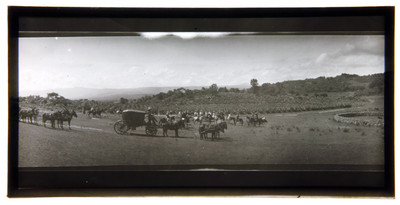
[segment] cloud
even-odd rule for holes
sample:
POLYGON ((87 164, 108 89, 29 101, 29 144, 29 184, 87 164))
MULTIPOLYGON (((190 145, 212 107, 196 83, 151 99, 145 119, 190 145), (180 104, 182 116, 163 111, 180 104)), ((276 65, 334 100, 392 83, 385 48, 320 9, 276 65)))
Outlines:
POLYGON ((338 49, 330 52, 325 52, 319 55, 315 60, 315 64, 320 65, 338 65, 359 66, 366 66, 371 64, 376 65, 380 59, 384 58, 384 51, 383 42, 379 40, 375 39, 367 38, 362 38, 357 41, 352 42, 344 45, 338 49))
POLYGON ((322 54, 318 56, 318 57, 315 61, 315 63, 319 64, 320 63, 324 62, 328 55, 327 53, 322 53, 322 54))

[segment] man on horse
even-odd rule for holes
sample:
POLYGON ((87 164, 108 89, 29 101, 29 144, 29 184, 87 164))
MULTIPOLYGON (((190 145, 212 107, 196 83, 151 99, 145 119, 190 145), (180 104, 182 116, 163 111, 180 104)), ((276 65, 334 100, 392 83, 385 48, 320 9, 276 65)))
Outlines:
POLYGON ((158 124, 157 123, 157 120, 156 119, 152 113, 150 106, 148 109, 148 114, 147 112, 148 116, 148 123, 150 123, 154 125, 158 124))
POLYGON ((240 118, 239 112, 237 112, 236 115, 234 122, 235 127, 236 125, 236 123, 239 122, 240 118))

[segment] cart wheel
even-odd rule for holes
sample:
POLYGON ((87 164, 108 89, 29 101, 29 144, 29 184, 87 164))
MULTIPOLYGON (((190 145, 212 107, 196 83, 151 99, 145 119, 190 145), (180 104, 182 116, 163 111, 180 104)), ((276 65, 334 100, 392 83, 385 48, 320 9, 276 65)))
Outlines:
POLYGON ((128 130, 129 130, 127 125, 123 123, 125 122, 121 121, 117 121, 114 125, 114 129, 116 133, 121 135, 126 134, 128 130))
POLYGON ((157 127, 155 126, 146 126, 146 127, 145 131, 147 135, 154 136, 157 134, 157 127))
POLYGON ((157 132, 157 127, 153 127, 151 134, 151 135, 156 136, 157 132))

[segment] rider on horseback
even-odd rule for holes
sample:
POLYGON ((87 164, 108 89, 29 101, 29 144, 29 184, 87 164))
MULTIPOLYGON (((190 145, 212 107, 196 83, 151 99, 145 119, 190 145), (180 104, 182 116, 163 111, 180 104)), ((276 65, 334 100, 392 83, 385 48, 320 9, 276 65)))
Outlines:
POLYGON ((157 123, 157 120, 156 119, 152 113, 150 106, 148 109, 148 114, 147 112, 148 118, 148 123, 150 123, 154 125, 158 124, 157 123))

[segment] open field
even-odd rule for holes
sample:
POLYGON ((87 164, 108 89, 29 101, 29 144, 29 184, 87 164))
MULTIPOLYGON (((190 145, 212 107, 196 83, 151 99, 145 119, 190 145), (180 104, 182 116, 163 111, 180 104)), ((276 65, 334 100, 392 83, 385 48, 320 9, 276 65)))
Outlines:
POLYGON ((159 129, 156 137, 146 136, 143 127, 128 135, 119 135, 114 132, 113 125, 122 116, 109 114, 101 118, 89 118, 81 113, 72 120, 71 130, 52 129, 26 123, 19 122, 19 167, 94 166, 127 165, 228 165, 281 164, 323 164, 380 165, 384 164, 384 129, 380 127, 370 127, 341 123, 332 120, 335 114, 374 108, 383 109, 383 97, 369 97, 369 101, 361 107, 356 107, 333 110, 302 112, 298 113, 266 114, 268 123, 260 127, 236 126, 229 124, 226 132, 221 134, 221 138, 214 141, 208 140, 199 140, 198 125, 194 125, 187 129, 179 130, 180 137, 174 138, 174 131, 169 131, 169 137, 162 137, 162 130, 159 129))

